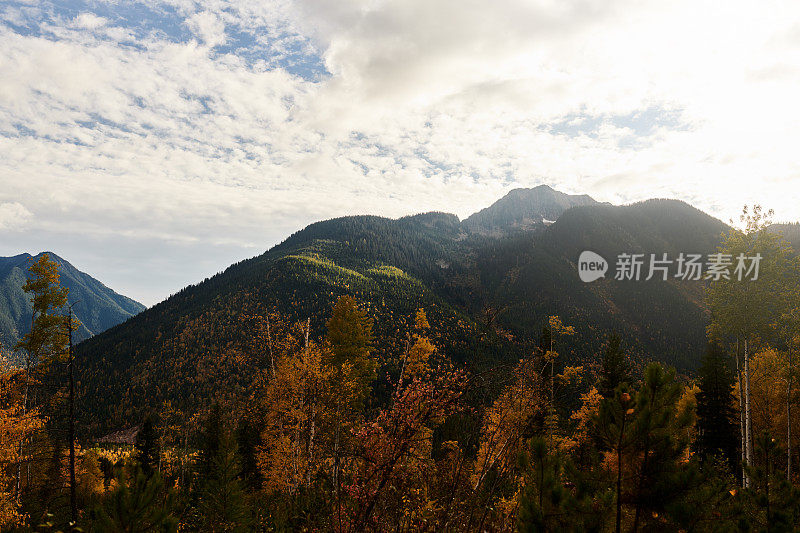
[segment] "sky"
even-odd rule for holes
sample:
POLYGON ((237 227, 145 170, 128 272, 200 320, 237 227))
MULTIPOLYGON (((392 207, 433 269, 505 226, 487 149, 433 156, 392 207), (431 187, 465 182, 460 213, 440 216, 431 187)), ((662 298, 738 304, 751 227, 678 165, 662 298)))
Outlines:
POLYGON ((345 215, 372 214, 394 217, 432 210, 451 212, 464 218, 515 188, 547 184, 566 193, 589 194, 598 200, 621 204, 656 197, 681 199, 727 222, 747 203, 774 208, 777 221, 800 221, 800 5, 797 1, 619 0, 242 0, 67 0, 56 2, 0 1, 0 256, 51 250, 121 293, 149 305, 242 259, 258 255, 313 221, 345 215))

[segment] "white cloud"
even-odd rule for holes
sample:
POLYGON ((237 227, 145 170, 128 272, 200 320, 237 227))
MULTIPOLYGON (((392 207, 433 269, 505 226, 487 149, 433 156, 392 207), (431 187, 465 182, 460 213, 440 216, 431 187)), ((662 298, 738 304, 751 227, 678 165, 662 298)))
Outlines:
POLYGON ((106 18, 87 12, 77 15, 71 25, 71 26, 75 28, 91 30, 95 30, 106 25, 108 21, 106 18))
POLYGON ((19 230, 25 227, 32 218, 32 213, 21 204, 17 202, 4 202, 0 204, 0 230, 19 230))
POLYGON ((225 23, 215 14, 208 11, 203 11, 192 15, 186 19, 186 24, 193 33, 198 37, 201 42, 210 47, 214 47, 225 43, 227 39, 225 33, 225 23))

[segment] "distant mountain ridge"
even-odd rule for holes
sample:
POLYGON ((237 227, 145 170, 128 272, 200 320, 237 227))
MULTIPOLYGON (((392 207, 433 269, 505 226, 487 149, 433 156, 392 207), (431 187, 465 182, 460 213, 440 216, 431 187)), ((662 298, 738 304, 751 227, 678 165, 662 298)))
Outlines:
POLYGON ((534 188, 520 188, 512 190, 503 197, 488 207, 481 210, 465 219, 462 224, 464 228, 472 232, 499 235, 510 232, 540 228, 550 222, 554 222, 564 211, 573 207, 599 204, 594 199, 587 195, 570 195, 557 191, 546 185, 541 185, 534 188))
POLYGON ((91 276, 78 270, 66 260, 51 252, 42 252, 35 256, 25 253, 9 257, 0 257, 0 344, 8 352, 23 335, 29 331, 32 310, 29 296, 21 289, 26 282, 28 266, 45 253, 58 264, 61 284, 69 289, 68 303, 75 303, 73 309, 82 326, 76 333, 76 339, 80 341, 105 330, 122 322, 144 310, 145 306, 112 290, 91 276))

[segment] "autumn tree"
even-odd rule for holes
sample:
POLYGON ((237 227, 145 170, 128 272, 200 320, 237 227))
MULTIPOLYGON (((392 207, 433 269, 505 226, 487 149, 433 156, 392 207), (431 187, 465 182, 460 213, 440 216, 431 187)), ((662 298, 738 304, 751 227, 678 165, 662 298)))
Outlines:
POLYGON ((24 517, 20 509, 20 500, 16 485, 18 475, 16 467, 20 459, 20 443, 27 439, 38 429, 42 427, 44 422, 36 409, 25 410, 16 386, 23 372, 2 367, 0 371, 0 529, 4 530, 23 525, 24 517))
POLYGON ((427 475, 433 470, 432 439, 434 428, 460 409, 465 379, 464 373, 445 368, 436 368, 415 377, 394 392, 390 406, 380 411, 376 419, 365 424, 356 434, 359 445, 358 458, 348 492, 353 496, 346 519, 352 529, 358 531, 366 529, 383 530, 396 527, 402 530, 417 530, 431 519, 434 505, 427 497, 427 488, 431 481, 427 475))
POLYGON ((350 449, 350 436, 355 425, 361 418, 364 402, 370 392, 370 385, 376 378, 377 361, 373 354, 373 346, 372 321, 351 296, 341 296, 334 305, 331 316, 327 324, 327 340, 331 350, 325 352, 324 362, 329 368, 330 377, 333 382, 331 386, 339 389, 334 399, 333 422, 334 426, 333 447, 332 481, 336 492, 337 506, 341 505, 341 456, 344 448, 350 449))
MULTIPOLYGON (((750 393, 750 355, 753 343, 758 339, 767 340, 775 337, 775 324, 784 313, 789 286, 798 282, 789 275, 791 261, 790 248, 780 236, 768 231, 773 211, 764 212, 757 204, 751 211, 745 206, 740 219, 744 229, 731 228, 719 249, 719 259, 730 265, 728 273, 712 280, 707 293, 707 299, 711 312, 710 337, 718 339, 732 339, 731 344, 742 346, 742 382, 743 440, 744 460, 749 467, 753 465, 752 438, 752 423, 750 393)), ((746 474, 743 481, 746 486, 749 478, 746 474)))
POLYGON ((414 322, 413 333, 408 334, 404 355, 402 361, 400 379, 397 386, 401 385, 404 379, 411 379, 424 373, 428 368, 429 360, 436 350, 428 335, 430 327, 425 310, 421 308, 416 311, 414 322))
POLYGON ((545 355, 545 360, 549 363, 550 369, 549 400, 550 398, 549 411, 547 417, 547 431, 551 446, 554 442, 558 427, 558 417, 555 400, 555 385, 556 381, 555 362, 559 355, 555 350, 555 342, 558 337, 563 336, 570 336, 575 334, 574 327, 563 324, 559 316, 549 316, 548 321, 550 346, 545 355))
MULTIPOLYGON (((277 361, 275 377, 270 381, 263 393, 262 402, 266 409, 264 417, 258 460, 265 491, 295 494, 302 487, 308 487, 322 471, 323 464, 318 453, 322 437, 331 435, 323 430, 330 426, 332 387, 331 370, 323 361, 329 357, 324 348, 312 343, 307 347, 282 357, 277 361)), ((337 385, 336 394, 352 397, 356 392, 347 389, 349 382, 337 385)))
MULTIPOLYGON (((29 268, 28 278, 22 289, 31 296, 32 313, 31 318, 31 330, 15 345, 15 350, 21 350, 24 357, 24 373, 22 400, 22 411, 23 417, 31 407, 31 387, 34 383, 34 370, 41 365, 45 366, 65 353, 67 341, 65 316, 60 312, 67 304, 68 289, 60 286, 59 281, 58 264, 50 260, 48 254, 42 254, 29 268)), ((22 496, 22 468, 24 462, 29 464, 30 458, 24 451, 25 440, 18 441, 19 448, 17 470, 16 494, 22 496)), ((28 475, 31 468, 26 468, 28 475)))
MULTIPOLYGON (((472 480, 473 489, 485 503, 485 506, 494 508, 498 497, 505 496, 507 502, 512 502, 513 485, 518 482, 520 475, 518 459, 526 440, 545 431, 545 420, 548 412, 547 387, 546 381, 536 369, 536 362, 532 359, 523 359, 515 368, 509 385, 485 412, 481 428, 480 439, 472 480)), ((512 510, 506 509, 497 509, 513 523, 512 510)))

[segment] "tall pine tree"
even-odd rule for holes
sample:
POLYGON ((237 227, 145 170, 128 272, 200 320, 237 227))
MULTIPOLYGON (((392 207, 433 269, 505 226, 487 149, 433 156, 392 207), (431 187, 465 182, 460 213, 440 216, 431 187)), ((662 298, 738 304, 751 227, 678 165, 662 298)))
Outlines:
POLYGON ((718 343, 712 342, 708 346, 699 371, 699 385, 700 391, 697 395, 697 437, 694 450, 702 457, 721 455, 727 460, 732 470, 737 466, 739 454, 739 429, 736 422, 735 401, 733 390, 735 379, 729 364, 729 357, 718 343))
POLYGON ((148 415, 141 427, 136 437, 135 446, 136 451, 135 456, 141 467, 142 471, 146 476, 150 476, 158 469, 160 461, 160 440, 155 419, 152 415, 148 415))
POLYGON ((612 332, 605 343, 600 374, 600 381, 598 389, 601 395, 605 398, 609 399, 614 397, 614 393, 619 384, 625 382, 630 383, 631 377, 631 371, 630 362, 621 349, 621 338, 618 333, 612 332))

